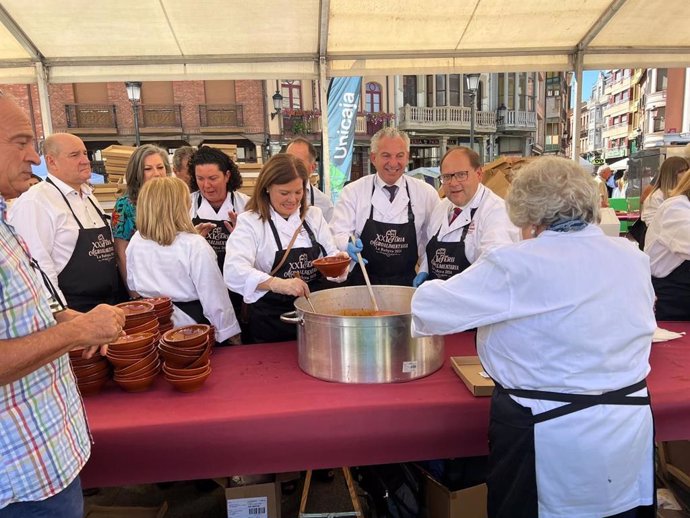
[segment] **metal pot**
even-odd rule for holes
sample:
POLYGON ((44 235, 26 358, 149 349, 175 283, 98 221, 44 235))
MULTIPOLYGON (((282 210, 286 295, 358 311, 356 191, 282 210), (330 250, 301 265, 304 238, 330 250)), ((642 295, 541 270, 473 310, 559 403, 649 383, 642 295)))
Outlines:
POLYGON ((329 289, 313 293, 310 298, 317 312, 312 311, 306 299, 300 297, 295 302, 296 311, 282 315, 281 320, 298 325, 298 356, 300 368, 308 374, 323 380, 350 383, 384 383, 408 381, 431 374, 442 366, 444 359, 444 339, 439 336, 412 338, 410 306, 414 288, 397 286, 373 286, 380 310, 391 311, 399 314, 387 316, 339 316, 339 312, 346 309, 369 309, 373 306, 366 286, 329 289))

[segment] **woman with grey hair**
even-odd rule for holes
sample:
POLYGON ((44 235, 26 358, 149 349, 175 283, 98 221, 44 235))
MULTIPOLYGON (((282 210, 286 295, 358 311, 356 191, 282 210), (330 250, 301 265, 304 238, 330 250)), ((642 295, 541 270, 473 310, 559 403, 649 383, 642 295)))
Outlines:
POLYGON ((419 287, 412 301, 413 335, 451 334, 477 327, 477 349, 483 368, 497 384, 492 399, 489 432, 489 516, 493 518, 636 517, 654 517, 653 424, 645 380, 650 368, 648 360, 655 323, 649 261, 639 249, 625 239, 607 237, 597 225, 599 198, 598 186, 577 164, 564 158, 543 157, 523 168, 514 180, 506 202, 511 221, 521 229, 523 241, 492 250, 461 273, 446 281, 432 280, 419 287), (614 264, 628 273, 624 278, 610 274, 605 265, 614 264), (606 309, 616 307, 618 321, 614 327, 606 309))

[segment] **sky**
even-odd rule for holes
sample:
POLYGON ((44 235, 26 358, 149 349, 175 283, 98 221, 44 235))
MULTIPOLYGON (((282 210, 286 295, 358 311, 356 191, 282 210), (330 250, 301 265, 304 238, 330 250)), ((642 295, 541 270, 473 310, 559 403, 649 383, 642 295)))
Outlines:
MULTIPOLYGON (((581 90, 581 100, 585 101, 590 99, 591 94, 591 90, 597 78, 599 71, 593 70, 583 71, 583 86, 581 90)), ((574 106, 574 97, 572 97, 574 94, 574 90, 571 94, 571 106, 574 106)))

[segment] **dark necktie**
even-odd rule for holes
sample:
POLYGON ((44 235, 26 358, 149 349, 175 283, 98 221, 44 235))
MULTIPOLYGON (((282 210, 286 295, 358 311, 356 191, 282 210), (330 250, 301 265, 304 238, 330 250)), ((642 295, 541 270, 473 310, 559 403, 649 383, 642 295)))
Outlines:
POLYGON ((462 211, 462 209, 458 207, 455 207, 452 212, 450 216, 449 225, 451 225, 460 214, 462 211))
POLYGON ((397 193, 398 187, 397 185, 390 186, 386 186, 388 185, 382 187, 389 192, 389 202, 393 202, 395 197, 397 193))

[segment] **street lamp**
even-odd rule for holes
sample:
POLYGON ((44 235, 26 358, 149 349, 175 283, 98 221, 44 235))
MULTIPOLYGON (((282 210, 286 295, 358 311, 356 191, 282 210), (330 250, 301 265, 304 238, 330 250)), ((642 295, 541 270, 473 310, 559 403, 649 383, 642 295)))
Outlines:
POLYGON ((128 98, 132 105, 134 118, 135 140, 136 146, 139 147, 140 143, 140 137, 138 115, 138 109, 141 98, 141 89, 142 83, 140 82, 133 81, 125 83, 128 98))
MULTIPOLYGON (((283 105, 283 97, 277 89, 276 92, 272 97, 274 112, 270 114, 272 121, 277 115, 281 114, 283 105)), ((283 120, 282 115, 279 119, 279 146, 283 147, 282 146, 283 134, 283 120)))
POLYGON ((465 74, 466 84, 469 91, 471 106, 470 136, 470 148, 474 149, 475 116, 475 99, 480 78, 480 74, 465 74))

